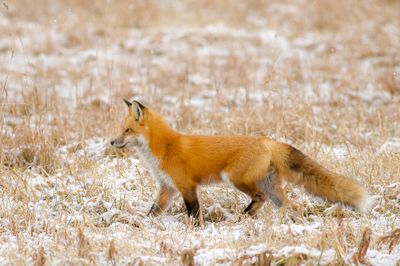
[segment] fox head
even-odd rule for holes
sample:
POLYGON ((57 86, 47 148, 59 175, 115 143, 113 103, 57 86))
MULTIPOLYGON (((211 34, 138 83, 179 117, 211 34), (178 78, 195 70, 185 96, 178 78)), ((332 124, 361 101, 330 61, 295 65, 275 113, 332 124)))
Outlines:
POLYGON ((123 99, 128 108, 128 113, 123 122, 121 127, 122 131, 121 134, 110 142, 113 146, 117 148, 121 148, 135 146, 139 143, 139 138, 142 137, 146 138, 148 134, 148 128, 146 125, 147 115, 149 111, 146 107, 139 102, 135 101, 130 102, 130 101, 123 99))

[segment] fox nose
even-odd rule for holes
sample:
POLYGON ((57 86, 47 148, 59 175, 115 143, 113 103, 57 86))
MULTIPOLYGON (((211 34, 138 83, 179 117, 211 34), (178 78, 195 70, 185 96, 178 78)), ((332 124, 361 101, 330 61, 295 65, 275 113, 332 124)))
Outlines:
POLYGON ((115 141, 113 140, 111 140, 110 143, 112 145, 114 145, 115 141))

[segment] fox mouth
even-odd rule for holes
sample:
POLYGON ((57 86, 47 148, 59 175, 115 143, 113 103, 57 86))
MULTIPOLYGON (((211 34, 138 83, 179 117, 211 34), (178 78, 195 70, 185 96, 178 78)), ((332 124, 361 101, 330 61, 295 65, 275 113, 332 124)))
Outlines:
POLYGON ((122 144, 114 144, 113 146, 117 148, 124 148, 127 144, 128 143, 124 143, 122 144))
POLYGON ((110 144, 115 147, 118 148, 124 148, 128 143, 129 142, 122 143, 122 144, 114 142, 116 141, 111 141, 111 143, 110 144))

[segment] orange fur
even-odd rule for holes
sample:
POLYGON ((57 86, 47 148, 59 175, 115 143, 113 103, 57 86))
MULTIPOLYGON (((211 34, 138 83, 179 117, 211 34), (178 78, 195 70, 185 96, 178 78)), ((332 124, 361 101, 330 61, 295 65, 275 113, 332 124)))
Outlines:
POLYGON ((124 122, 122 135, 111 142, 115 147, 123 147, 127 145, 135 146, 149 164, 152 171, 161 186, 160 194, 150 213, 156 215, 166 208, 174 193, 171 191, 179 191, 182 195, 189 213, 197 217, 199 213, 199 206, 196 194, 197 186, 224 180, 230 182, 237 188, 251 197, 252 201, 246 209, 246 213, 255 214, 269 196, 277 206, 289 204, 282 187, 282 179, 301 184, 312 193, 332 201, 337 201, 354 206, 364 211, 369 207, 369 197, 363 188, 353 181, 330 172, 291 146, 262 136, 212 136, 184 135, 172 129, 161 116, 151 109, 135 101, 131 102, 125 101, 129 107, 129 112, 124 122))

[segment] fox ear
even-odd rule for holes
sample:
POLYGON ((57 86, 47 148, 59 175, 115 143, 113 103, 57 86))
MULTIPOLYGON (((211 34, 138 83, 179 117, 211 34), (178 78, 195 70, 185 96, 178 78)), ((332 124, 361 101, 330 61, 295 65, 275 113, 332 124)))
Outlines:
POLYGON ((143 122, 142 121, 144 117, 144 110, 146 107, 139 102, 135 100, 131 103, 131 109, 135 117, 136 121, 141 122, 143 122))
POLYGON ((129 109, 132 105, 132 103, 128 100, 127 100, 124 98, 123 100, 128 107, 129 109))

